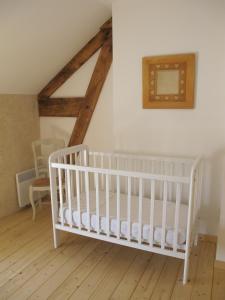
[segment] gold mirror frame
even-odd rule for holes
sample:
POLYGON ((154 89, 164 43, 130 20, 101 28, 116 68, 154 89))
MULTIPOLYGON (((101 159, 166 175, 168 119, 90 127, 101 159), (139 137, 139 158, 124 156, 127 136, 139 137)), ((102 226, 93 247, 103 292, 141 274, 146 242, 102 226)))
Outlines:
POLYGON ((142 62, 143 70, 143 108, 156 108, 160 109, 175 108, 194 108, 194 93, 195 71, 195 54, 191 53, 189 54, 183 54, 162 56, 144 57, 142 62), (158 79, 161 74, 160 83, 158 79), (174 74, 178 72, 178 77, 174 74))

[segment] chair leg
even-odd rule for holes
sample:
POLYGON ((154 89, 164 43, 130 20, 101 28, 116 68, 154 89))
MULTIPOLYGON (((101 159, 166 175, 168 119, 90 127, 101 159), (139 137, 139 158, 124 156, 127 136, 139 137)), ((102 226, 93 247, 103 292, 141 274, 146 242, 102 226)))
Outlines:
POLYGON ((36 209, 34 201, 33 193, 33 189, 32 186, 30 186, 29 191, 29 199, 32 207, 33 213, 33 217, 32 218, 34 222, 36 215, 36 209))

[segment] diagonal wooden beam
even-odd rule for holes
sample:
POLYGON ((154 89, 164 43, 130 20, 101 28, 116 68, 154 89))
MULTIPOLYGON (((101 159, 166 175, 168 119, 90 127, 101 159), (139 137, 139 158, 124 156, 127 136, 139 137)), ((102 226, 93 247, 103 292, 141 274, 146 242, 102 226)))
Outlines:
POLYGON ((86 93, 85 99, 85 103, 82 107, 80 111, 79 115, 77 119, 69 142, 69 146, 80 144, 83 142, 86 133, 93 113, 98 100, 109 70, 112 62, 112 36, 110 36, 103 46, 99 55, 93 74, 86 93))
POLYGON ((38 99, 39 107, 39 115, 41 116, 62 117, 78 117, 80 111, 82 106, 85 102, 85 98, 84 97, 64 98, 43 98, 45 97, 38 99))
POLYGON ((98 34, 89 41, 71 60, 42 90, 38 95, 39 111, 40 116, 76 117, 78 117, 70 139, 69 145, 74 145, 82 143, 86 133, 93 113, 112 62, 112 19, 110 19, 102 25, 98 34), (102 48, 99 55, 93 74, 86 93, 86 97, 58 98, 49 98, 61 85, 65 83, 67 79, 83 65, 93 54, 97 52, 101 48, 102 48))
POLYGON ((61 86, 84 64, 87 60, 101 48, 105 40, 105 35, 103 31, 101 31, 85 45, 71 60, 50 82, 45 86, 39 94, 39 97, 49 97, 61 86))
POLYGON ((111 18, 103 24, 100 28, 102 30, 111 30, 112 28, 112 18, 111 18))
POLYGON ((61 86, 82 66, 85 62, 101 48, 104 43, 108 38, 110 33, 110 28, 106 28, 102 30, 101 30, 82 48, 69 62, 41 91, 38 96, 41 97, 49 97, 61 86))

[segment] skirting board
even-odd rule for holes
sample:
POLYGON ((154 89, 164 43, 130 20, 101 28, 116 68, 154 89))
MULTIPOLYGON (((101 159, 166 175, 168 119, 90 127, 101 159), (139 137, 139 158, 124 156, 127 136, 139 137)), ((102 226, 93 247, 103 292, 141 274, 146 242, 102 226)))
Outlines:
POLYGON ((214 264, 214 268, 225 270, 225 261, 222 261, 216 260, 214 264))

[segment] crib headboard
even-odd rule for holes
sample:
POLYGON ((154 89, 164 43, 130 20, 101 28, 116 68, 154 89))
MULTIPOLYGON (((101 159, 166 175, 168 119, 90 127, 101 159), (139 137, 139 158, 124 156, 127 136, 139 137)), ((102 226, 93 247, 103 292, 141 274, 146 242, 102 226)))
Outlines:
POLYGON ((75 146, 69 147, 53 152, 49 157, 49 164, 54 162, 57 163, 63 163, 80 165, 84 166, 88 166, 89 164, 89 149, 87 145, 79 145, 75 146))

